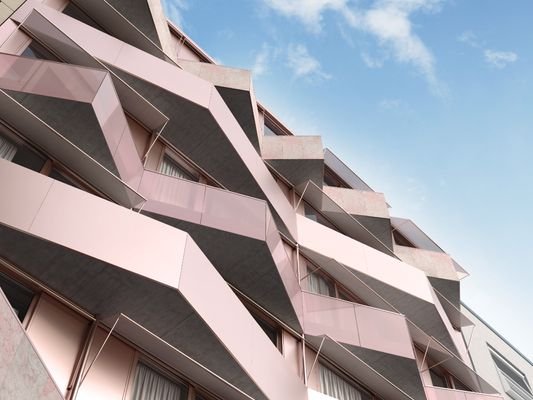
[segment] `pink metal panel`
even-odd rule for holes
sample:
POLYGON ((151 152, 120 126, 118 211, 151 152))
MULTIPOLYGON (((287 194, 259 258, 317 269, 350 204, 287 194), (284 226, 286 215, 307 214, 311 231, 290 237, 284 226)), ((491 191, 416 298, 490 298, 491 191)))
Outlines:
POLYGON ((266 214, 267 206, 265 202, 249 197, 207 186, 201 224, 218 228, 227 231, 258 239, 264 241, 265 239, 266 214))
POLYGON ((62 393, 66 394, 68 385, 87 333, 89 321, 58 303, 45 295, 42 295, 33 314, 27 329, 27 333, 38 352, 62 393))
POLYGON ((427 400, 502 400, 503 396, 499 395, 478 393, 473 392, 450 389, 430 386, 425 386, 425 391, 427 396, 427 400))
POLYGON ((309 335, 318 336, 326 335, 331 337, 340 342, 356 346, 360 346, 360 342, 358 332, 358 325, 356 319, 353 303, 311 293, 304 292, 304 332, 309 335))
POLYGON ((3 184, 3 192, 0 198, 0 220, 4 223, 83 253, 89 254, 102 260, 172 286, 177 285, 183 253, 182 249, 187 235, 183 232, 144 216, 86 193, 14 164, 0 159, 0 178, 3 184), (110 220, 116 221, 109 225, 110 220))
POLYGON ((144 195, 149 199, 145 205, 144 210, 154 212, 174 218, 199 224, 201 220, 204 200, 205 196, 206 186, 185 180, 164 175, 156 172, 145 170, 143 174, 139 190, 144 195))
MULTIPOLYGON (((85 379, 79 388, 76 400, 92 400, 96 399, 117 400, 123 400, 125 395, 130 377, 132 375, 135 356, 135 351, 117 338, 111 336, 103 348, 103 350, 89 370, 85 379)), ((97 352, 102 345, 107 334, 104 330, 98 329, 89 353, 88 362, 91 363, 95 358, 97 352)))
POLYGON ((465 392, 448 389, 429 386, 426 386, 425 389, 427 400, 466 400, 465 392))
POLYGON ((303 300, 301 288, 298 279, 295 265, 287 251, 287 247, 281 239, 280 235, 274 220, 268 209, 267 210, 267 244, 279 273, 298 319, 301 326, 303 323, 303 300))
POLYGON ((366 306, 356 305, 355 310, 359 331, 359 336, 362 348, 363 347, 408 358, 414 358, 412 343, 404 316, 394 313, 366 306))
POLYGON ((433 303, 433 297, 430 291, 430 286, 425 274, 416 268, 404 263, 361 243, 311 220, 301 215, 297 215, 298 232, 300 245, 310 248, 327 257, 332 258, 348 267, 361 272, 428 302, 433 303))
POLYGON ((179 285, 179 290, 191 305, 216 334, 228 350, 268 398, 274 400, 283 400, 287 399, 302 400, 306 398, 305 388, 303 384, 289 369, 282 356, 264 334, 249 313, 235 296, 229 287, 216 271, 211 266, 206 257, 192 240, 187 240, 181 278, 179 285), (198 282, 202 282, 203 290, 198 291, 198 282), (227 323, 230 315, 231 323, 227 323), (207 292, 211 296, 204 296, 207 292))
POLYGON ((52 184, 52 180, 47 179, 43 179, 43 176, 33 173, 27 173, 25 169, 6 160, 0 159, 0 182, 2 182, 2 193, 0 197, 0 219, 4 224, 13 226, 19 229, 29 229, 34 218, 52 184))
POLYGON ((273 177, 236 120, 219 94, 215 91, 212 95, 209 107, 210 111, 250 171, 254 178, 286 225, 292 235, 296 237, 295 220, 295 213, 293 209, 273 177))
POLYGON ((0 54, 0 85, 7 89, 48 96, 90 103, 106 75, 106 72, 92 69, 48 61, 44 61, 4 54, 0 54))

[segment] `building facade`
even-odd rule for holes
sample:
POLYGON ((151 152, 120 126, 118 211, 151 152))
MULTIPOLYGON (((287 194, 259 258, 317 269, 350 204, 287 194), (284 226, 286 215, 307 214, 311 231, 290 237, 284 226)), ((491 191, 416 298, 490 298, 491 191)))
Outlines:
POLYGON ((532 400, 533 365, 460 302, 460 280, 469 274, 411 221, 391 216, 384 195, 374 191, 315 136, 296 136, 256 100, 249 72, 218 65, 166 18, 158 0, 1 0, 0 11, 0 399, 219 400, 262 399, 283 400, 532 400))

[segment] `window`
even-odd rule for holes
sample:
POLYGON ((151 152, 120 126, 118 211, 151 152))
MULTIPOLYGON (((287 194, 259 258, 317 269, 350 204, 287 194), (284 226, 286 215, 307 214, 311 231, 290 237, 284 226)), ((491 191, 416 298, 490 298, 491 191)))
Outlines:
POLYGON ((319 364, 320 382, 320 389, 322 393, 340 400, 369 400, 373 397, 369 393, 344 379, 322 364, 319 364))
POLYGON ((415 248, 417 246, 415 246, 406 238, 400 232, 395 229, 393 229, 393 236, 395 244, 402 246, 415 248))
POLYGON ((312 293, 333 297, 354 303, 365 304, 363 301, 339 283, 337 281, 315 266, 309 261, 305 259, 307 275, 305 279, 307 280, 307 290, 312 293))
POLYGON ((158 172, 170 176, 193 181, 198 181, 198 177, 195 176, 180 165, 172 158, 169 155, 165 154, 161 163, 159 167, 158 172))
POLYGON ((187 400, 187 387, 183 384, 171 380, 167 378, 153 369, 142 363, 138 363, 135 378, 133 389, 133 395, 131 400, 187 400))
POLYGON ((431 378, 433 386, 437 387, 448 388, 449 386, 447 381, 444 375, 442 375, 435 370, 434 369, 430 369, 429 371, 431 378))
POLYGON ((32 300, 34 296, 34 293, 25 287, 16 282, 4 274, 0 273, 0 286, 11 306, 15 312, 21 322, 23 322, 25 316, 30 306, 32 300))
POLYGON ((533 393, 525 375, 493 348, 489 348, 489 351, 498 371, 499 376, 506 393, 513 399, 516 400, 533 399, 533 393))
MULTIPOLYGON (((466 385, 457 378, 451 374, 445 369, 440 366, 437 366, 430 369, 429 368, 429 372, 433 386, 458 390, 467 391, 472 391, 466 385)), ((432 361, 428 359, 428 362, 431 366, 432 361)))
POLYGON ((308 290, 313 293, 324 295, 332 297, 336 297, 335 288, 334 282, 316 269, 308 274, 308 290))
POLYGON ((15 155, 16 151, 17 153, 17 148, 15 144, 3 136, 0 135, 0 158, 10 161, 12 160, 15 155))

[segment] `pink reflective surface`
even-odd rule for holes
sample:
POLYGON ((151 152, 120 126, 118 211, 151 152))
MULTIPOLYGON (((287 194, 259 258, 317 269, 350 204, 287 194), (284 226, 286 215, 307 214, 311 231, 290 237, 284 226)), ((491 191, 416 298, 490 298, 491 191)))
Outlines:
POLYGON ((464 391, 444 388, 429 386, 425 386, 425 390, 427 398, 427 400, 501 400, 504 398, 499 395, 491 395, 487 394, 464 391))
POLYGON ((297 215, 298 232, 300 245, 310 248, 324 256, 332 258, 348 267, 366 274, 390 285, 427 301, 433 304, 433 297, 430 291, 430 286, 425 274, 416 268, 397 260, 346 236, 311 220, 301 215, 297 215))
POLYGON ((201 220, 205 195, 206 186, 185 180, 171 177, 156 172, 144 170, 139 190, 149 200, 145 205, 144 210, 154 212, 174 218, 199 224, 201 220))
POLYGON ((207 186, 202 219, 202 224, 207 226, 220 227, 224 230, 255 238, 261 240, 265 240, 266 215, 267 207, 266 202, 249 197, 207 186))
POLYGON ((304 292, 303 296, 304 300, 304 333, 315 336, 328 335, 337 341, 356 346, 360 345, 357 322, 353 303, 315 294, 304 292))
POLYGON ((106 72, 82 67, 21 57, 5 54, 0 54, 0 84, 1 88, 54 97, 90 103, 106 75, 106 72))
POLYGON ((27 328, 28 335, 61 391, 66 394, 68 385, 82 347, 89 327, 89 321, 46 295, 42 295, 38 303, 27 328))
POLYGON ((127 209, 12 163, 0 160, 0 175, 5 174, 2 183, 4 191, 0 199, 6 206, 0 208, 0 222, 42 238, 51 241, 133 272, 161 282, 170 286, 176 286, 179 278, 183 249, 187 235, 183 232, 127 209), (40 207, 35 203, 40 202, 40 207), (113 224, 108 223, 113 220, 113 224))
POLYGON ((356 306, 355 311, 359 329, 359 336, 362 347, 376 350, 409 358, 414 358, 412 343, 404 316, 402 315, 365 306, 356 306))

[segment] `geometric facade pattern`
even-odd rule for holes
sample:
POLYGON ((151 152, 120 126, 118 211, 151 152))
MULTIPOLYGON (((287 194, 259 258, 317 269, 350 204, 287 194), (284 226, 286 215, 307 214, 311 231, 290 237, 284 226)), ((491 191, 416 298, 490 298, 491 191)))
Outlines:
POLYGON ((460 306, 460 281, 468 273, 410 220, 390 217, 384 194, 376 193, 328 149, 323 149, 320 137, 296 136, 256 101, 249 72, 217 65, 167 20, 158 1, 84 0, 44 2, 28 1, 12 6, 0 30, 0 321, 0 398, 85 399, 286 399, 485 400, 520 394, 526 400, 530 389, 524 365, 510 368, 502 352, 492 351, 508 386, 502 390, 489 375, 478 373, 469 344, 478 319, 460 306))

